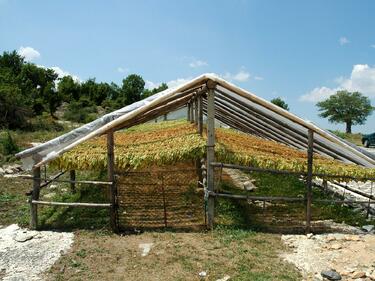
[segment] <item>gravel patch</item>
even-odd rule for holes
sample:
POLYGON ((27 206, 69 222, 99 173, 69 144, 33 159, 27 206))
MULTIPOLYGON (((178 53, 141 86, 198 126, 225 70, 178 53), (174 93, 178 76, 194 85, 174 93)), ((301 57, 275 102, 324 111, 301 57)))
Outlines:
POLYGON ((282 239, 286 245, 290 248, 291 252, 285 253, 281 255, 285 260, 293 264, 299 269, 306 280, 323 280, 321 272, 334 271, 340 274, 343 280, 351 280, 355 279, 359 276, 369 278, 365 280, 375 280, 375 235, 333 233, 335 234, 311 235, 283 235, 282 239))
POLYGON ((0 228, 0 269, 2 280, 6 281, 41 280, 40 274, 49 269, 59 258, 63 254, 70 249, 73 242, 74 234, 72 233, 45 231, 31 231, 21 228, 17 224, 13 224, 4 228, 0 228))

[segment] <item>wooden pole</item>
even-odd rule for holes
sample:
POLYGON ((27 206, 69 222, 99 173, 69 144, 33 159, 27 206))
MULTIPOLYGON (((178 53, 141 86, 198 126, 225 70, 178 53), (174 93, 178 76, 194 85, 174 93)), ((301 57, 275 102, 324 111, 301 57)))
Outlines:
POLYGON ((117 215, 116 214, 117 210, 116 197, 116 186, 114 174, 114 136, 113 131, 111 131, 107 133, 107 151, 108 159, 107 157, 108 165, 108 180, 112 182, 110 186, 110 201, 111 205, 110 214, 110 223, 112 230, 116 233, 118 232, 117 219, 117 215))
POLYGON ((75 170, 70 170, 70 179, 72 182, 70 184, 70 188, 72 193, 75 193, 76 191, 75 181, 76 179, 76 174, 75 170))
POLYGON ((314 141, 313 130, 309 129, 308 132, 308 138, 307 163, 307 180, 306 201, 306 233, 310 233, 311 231, 311 213, 312 191, 312 186, 313 164, 313 143, 314 141))
POLYGON ((198 132, 202 137, 203 131, 203 106, 202 95, 199 95, 197 99, 198 101, 198 132))
POLYGON ((197 119, 199 118, 198 115, 199 115, 198 110, 198 97, 196 96, 194 100, 194 121, 195 125, 198 125, 199 120, 197 119))
MULTIPOLYGON (((214 167, 210 164, 215 161, 214 149, 215 147, 215 116, 214 97, 215 93, 214 90, 216 85, 211 83, 207 85, 208 89, 207 102, 207 188, 208 192, 214 192, 214 167)), ((214 223, 214 210, 215 200, 213 196, 208 196, 207 209, 207 226, 209 229, 213 229, 214 223)))
POLYGON ((194 106, 193 100, 191 100, 190 105, 190 113, 189 111, 190 117, 190 122, 193 123, 194 123, 194 109, 193 104, 194 106))
POLYGON ((187 120, 189 123, 190 119, 190 109, 191 105, 189 101, 187 104, 187 120))
POLYGON ((35 230, 38 226, 37 224, 38 220, 37 211, 37 205, 32 204, 32 200, 39 200, 41 178, 41 172, 40 167, 33 169, 33 174, 34 178, 33 183, 33 189, 30 200, 30 228, 35 230))

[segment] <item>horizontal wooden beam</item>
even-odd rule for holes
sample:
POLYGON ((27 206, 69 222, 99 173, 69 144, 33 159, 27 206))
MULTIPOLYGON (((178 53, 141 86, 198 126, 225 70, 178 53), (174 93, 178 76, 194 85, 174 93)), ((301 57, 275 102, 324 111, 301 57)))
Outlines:
MULTIPOLYGON (((113 182, 103 181, 98 181, 80 180, 75 181, 71 180, 68 180, 56 179, 50 178, 52 179, 48 179, 43 185, 46 183, 56 182, 69 183, 89 184, 98 185, 111 185, 112 183, 113 182)), ((31 180, 35 180, 34 179, 32 176, 26 175, 20 175, 16 177, 19 178, 31 180)), ((43 180, 43 178, 36 178, 39 180, 43 180)))
MULTIPOLYGON (((209 164, 215 167, 220 167, 232 169, 236 169, 243 170, 259 172, 267 172, 277 174, 294 175, 298 175, 307 176, 307 172, 300 172, 290 171, 280 170, 270 169, 266 169, 255 167, 245 166, 233 164, 229 164, 217 162, 212 162, 209 164)), ((375 181, 375 178, 369 177, 357 177, 346 175, 322 174, 324 173, 313 173, 312 175, 313 177, 326 178, 350 179, 357 181, 375 181)))
POLYGON ((90 207, 107 208, 111 208, 111 204, 109 203, 79 203, 61 202, 43 201, 33 200, 32 199, 31 204, 40 205, 58 206, 75 207, 90 207))

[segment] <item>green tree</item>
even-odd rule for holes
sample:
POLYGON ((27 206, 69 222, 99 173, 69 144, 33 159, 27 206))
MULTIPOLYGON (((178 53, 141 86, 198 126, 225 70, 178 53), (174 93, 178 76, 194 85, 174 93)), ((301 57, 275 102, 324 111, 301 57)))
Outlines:
POLYGON ((80 84, 74 80, 71 76, 68 75, 61 78, 58 83, 58 91, 62 98, 64 102, 69 102, 73 100, 78 100, 80 96, 80 84))
POLYGON ((328 118, 329 121, 333 123, 346 123, 346 133, 352 133, 352 125, 358 125, 364 124, 368 116, 373 112, 374 108, 372 106, 369 98, 364 96, 358 92, 349 92, 345 90, 342 90, 331 96, 327 99, 316 104, 318 108, 321 113, 319 115, 324 118, 328 118))
POLYGON ((142 98, 146 98, 153 95, 157 93, 165 90, 168 89, 168 85, 166 83, 162 83, 160 86, 150 90, 151 89, 146 89, 143 91, 142 98))
POLYGON ((272 103, 288 111, 289 111, 289 107, 287 103, 279 97, 272 99, 271 102, 272 103))
POLYGON ((135 74, 131 74, 124 79, 123 80, 121 91, 120 101, 123 102, 123 106, 131 104, 140 100, 141 100, 141 96, 144 90, 145 83, 141 76, 135 74))

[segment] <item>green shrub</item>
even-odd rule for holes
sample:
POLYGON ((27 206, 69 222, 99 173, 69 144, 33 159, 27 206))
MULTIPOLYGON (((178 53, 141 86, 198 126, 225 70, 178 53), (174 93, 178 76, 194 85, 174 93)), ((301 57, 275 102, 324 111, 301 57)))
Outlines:
POLYGON ((53 117, 46 113, 45 113, 40 116, 38 116, 30 120, 29 123, 28 130, 31 131, 55 131, 59 132, 64 130, 64 128, 62 125, 55 121, 53 117))
POLYGON ((2 155, 6 156, 14 154, 18 152, 19 150, 18 146, 17 145, 11 136, 8 130, 7 132, 0 137, 0 151, 2 155))
POLYGON ((96 106, 92 104, 93 103, 85 98, 83 98, 78 101, 72 101, 69 105, 67 110, 64 114, 64 118, 67 120, 74 122, 81 123, 87 123, 92 121, 96 119, 97 117, 97 110, 96 106))

